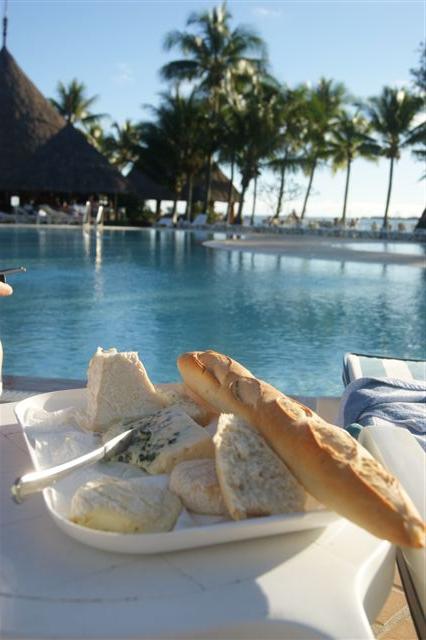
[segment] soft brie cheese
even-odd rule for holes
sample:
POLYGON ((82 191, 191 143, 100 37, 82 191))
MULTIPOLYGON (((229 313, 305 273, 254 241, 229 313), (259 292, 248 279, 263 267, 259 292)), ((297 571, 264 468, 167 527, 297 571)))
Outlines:
POLYGON ((73 522, 89 528, 107 531, 125 533, 135 533, 140 532, 151 533, 171 530, 174 526, 182 508, 179 498, 166 489, 151 484, 144 478, 125 480, 110 477, 97 480, 89 481, 78 489, 72 498, 70 518, 73 522))
MULTIPOLYGON (((162 410, 153 415, 139 419, 130 443, 125 450, 110 457, 110 459, 135 465, 145 470, 151 474, 169 473, 177 463, 188 459, 213 457, 214 453, 213 441, 205 429, 201 427, 179 407, 171 407, 162 410)), ((104 441, 114 436, 120 430, 127 429, 129 425, 123 424, 118 427, 114 427, 105 434, 104 441)))
POLYGON ((108 350, 98 349, 90 361, 87 374, 88 379, 87 388, 87 425, 89 429, 96 431, 103 431, 113 421, 118 419, 144 416, 154 413, 166 405, 164 400, 159 396, 136 352, 119 352, 114 348, 108 350))

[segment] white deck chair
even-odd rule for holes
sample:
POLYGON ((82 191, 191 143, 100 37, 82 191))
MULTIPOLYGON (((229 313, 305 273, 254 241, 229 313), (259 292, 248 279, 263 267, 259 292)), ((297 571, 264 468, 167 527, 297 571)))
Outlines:
MULTIPOLYGON (((426 461, 426 453, 413 436, 405 428, 397 427, 377 426, 373 427, 364 427, 360 432, 358 440, 398 478, 415 503, 421 516, 426 520, 426 503, 424 483, 424 473, 426 461)), ((386 378, 402 380, 407 382, 426 381, 426 362, 421 360, 394 358, 363 354, 347 353, 344 357, 342 378, 345 386, 364 378, 386 378)), ((401 548, 397 550, 397 563, 412 618, 419 638, 426 637, 426 625, 425 621, 426 607, 426 549, 401 548)))
POLYGON ((207 224, 207 214, 203 213, 199 213, 201 214, 197 214, 191 224, 192 227, 198 227, 203 226, 207 224))
POLYGON ((157 221, 156 226, 159 227, 163 227, 170 228, 174 227, 173 218, 169 216, 163 216, 157 221))

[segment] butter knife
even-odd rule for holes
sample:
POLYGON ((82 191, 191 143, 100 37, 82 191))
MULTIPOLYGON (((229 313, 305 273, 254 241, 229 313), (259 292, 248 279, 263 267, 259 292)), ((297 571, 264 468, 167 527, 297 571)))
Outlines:
POLYGON ((140 421, 132 423, 132 427, 109 440, 101 446, 89 452, 67 462, 39 471, 31 472, 17 478, 11 488, 12 499, 18 504, 22 503, 25 498, 50 486, 58 480, 63 478, 73 471, 79 468, 90 465, 127 447, 130 443, 134 431, 140 426, 140 421))

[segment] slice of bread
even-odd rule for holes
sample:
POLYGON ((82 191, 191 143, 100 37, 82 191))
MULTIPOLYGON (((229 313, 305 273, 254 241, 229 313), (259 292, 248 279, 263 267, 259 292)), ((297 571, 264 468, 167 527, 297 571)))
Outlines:
POLYGON ((77 524, 94 529, 122 533, 155 532, 168 531, 173 528, 180 513, 182 506, 178 497, 166 489, 151 484, 144 478, 126 480, 109 477, 90 481, 78 488, 72 499, 71 506, 70 519, 77 524))
POLYGON ((227 515, 227 512, 216 473, 215 462, 213 459, 197 459, 182 462, 175 466, 169 478, 169 489, 179 497, 184 505, 188 510, 198 514, 221 515, 227 515))
POLYGON ((178 462, 198 458, 214 457, 214 445, 209 433, 178 407, 172 406, 149 416, 128 423, 124 422, 109 429, 103 438, 105 440, 132 426, 135 430, 130 443, 125 450, 114 455, 109 459, 136 465, 151 474, 169 473, 178 462))
POLYGON ((215 413, 200 399, 195 399, 188 388, 182 383, 165 383, 154 386, 157 393, 166 406, 178 406, 194 420, 200 425, 205 426, 215 417, 217 417, 217 413, 215 413))
POLYGON ((217 431, 213 438, 216 452, 216 469, 223 497, 227 508, 232 518, 236 520, 252 517, 303 511, 306 498, 305 491, 281 460, 266 443, 260 434, 251 427, 242 419, 232 414, 220 414, 217 431))
POLYGON ((150 415, 165 406, 164 400, 159 396, 136 352, 119 352, 114 348, 108 350, 98 349, 90 361, 87 374, 88 379, 87 388, 87 428, 96 431, 102 431, 115 420, 150 415))

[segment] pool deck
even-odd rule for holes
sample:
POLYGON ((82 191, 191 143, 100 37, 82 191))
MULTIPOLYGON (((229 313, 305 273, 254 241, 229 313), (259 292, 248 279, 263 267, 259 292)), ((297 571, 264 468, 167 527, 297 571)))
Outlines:
POLYGON ((203 243, 206 247, 215 249, 284 256, 298 257, 308 259, 331 260, 342 262, 348 262, 373 263, 387 265, 402 265, 420 268, 426 268, 426 250, 424 256, 400 252, 368 250, 368 243, 378 242, 366 240, 312 236, 307 236, 267 234, 246 234, 219 240, 209 240, 203 243), (366 250, 357 250, 350 247, 355 243, 365 245, 366 250))

